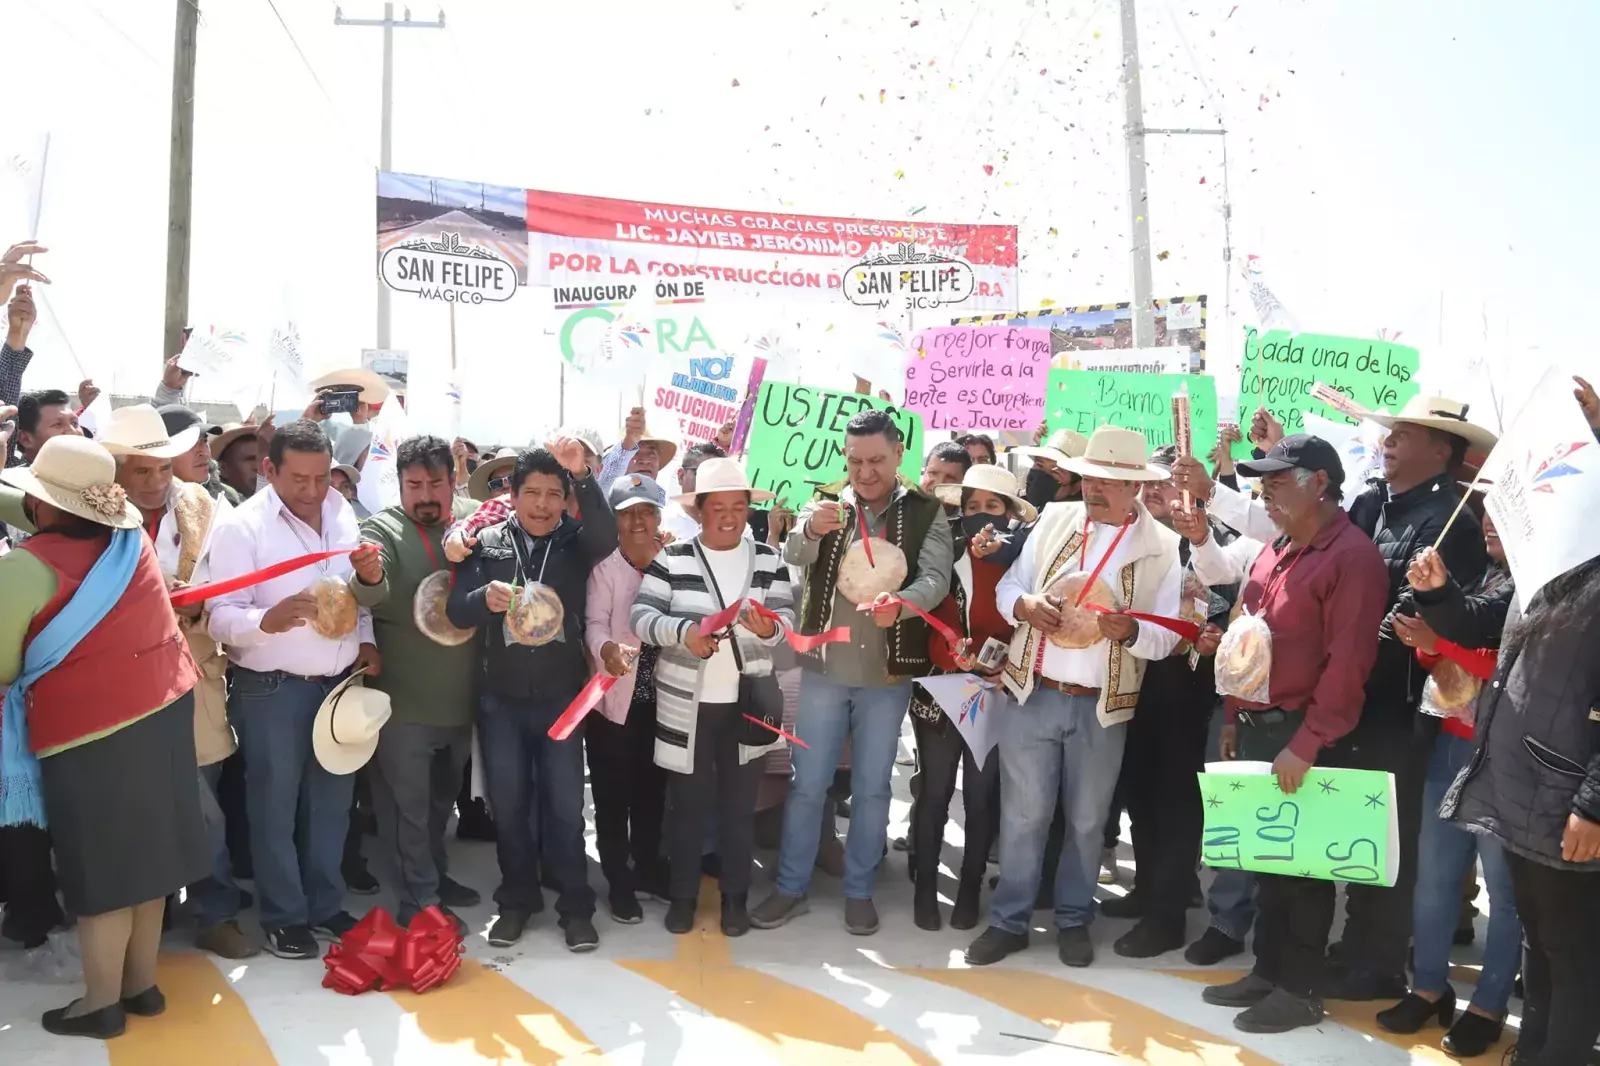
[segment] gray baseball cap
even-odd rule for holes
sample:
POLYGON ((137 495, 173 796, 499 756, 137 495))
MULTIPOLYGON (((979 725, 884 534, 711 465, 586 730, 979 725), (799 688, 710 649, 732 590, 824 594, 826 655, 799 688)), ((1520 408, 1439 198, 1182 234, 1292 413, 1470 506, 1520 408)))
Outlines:
POLYGON ((646 504, 658 507, 664 506, 665 493, 653 478, 643 475, 631 474, 620 476, 613 481, 609 489, 608 502, 613 512, 618 512, 634 506, 646 504))

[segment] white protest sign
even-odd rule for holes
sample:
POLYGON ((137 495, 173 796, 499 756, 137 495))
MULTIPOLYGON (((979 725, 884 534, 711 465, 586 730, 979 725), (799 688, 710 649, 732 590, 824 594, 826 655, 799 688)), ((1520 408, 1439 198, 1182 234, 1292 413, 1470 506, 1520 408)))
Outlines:
POLYGON ((999 727, 994 721, 995 712, 1002 703, 1000 691, 995 683, 984 681, 969 672, 925 677, 916 679, 957 729, 980 768, 998 742, 1000 735, 999 727))

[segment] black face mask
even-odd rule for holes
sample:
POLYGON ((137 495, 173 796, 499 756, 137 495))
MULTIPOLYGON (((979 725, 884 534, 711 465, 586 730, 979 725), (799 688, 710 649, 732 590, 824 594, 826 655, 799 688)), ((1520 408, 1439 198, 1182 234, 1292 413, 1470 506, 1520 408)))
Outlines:
POLYGON ((1054 500, 1060 484, 1052 474, 1037 467, 1029 469, 1025 479, 1024 498, 1037 509, 1041 509, 1054 500))
MULTIPOLYGON (((1009 517, 981 513, 963 517, 961 521, 961 531, 964 542, 968 541, 982 533, 985 528, 992 525, 998 534, 1008 532, 1010 525, 1009 517)), ((982 561, 1001 566, 1009 566, 1020 553, 1024 540, 1018 531, 1010 531, 1009 540, 1000 544, 995 551, 984 557, 982 561)))

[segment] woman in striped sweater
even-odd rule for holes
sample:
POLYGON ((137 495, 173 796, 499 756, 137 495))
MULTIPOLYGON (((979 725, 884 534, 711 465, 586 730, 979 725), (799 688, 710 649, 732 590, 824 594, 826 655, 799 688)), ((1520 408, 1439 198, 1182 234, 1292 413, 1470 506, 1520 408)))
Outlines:
POLYGON ((703 521, 700 536, 668 545, 644 572, 631 615, 632 628, 644 642, 660 647, 655 678, 657 691, 656 764, 669 771, 667 827, 670 904, 665 923, 670 932, 685 934, 694 928, 704 827, 715 803, 722 890, 721 927, 726 936, 740 936, 749 930, 747 899, 751 876, 755 802, 761 768, 755 760, 771 747, 760 727, 745 720, 762 713, 753 703, 763 685, 777 698, 771 650, 794 620, 792 591, 777 550, 745 536, 750 502, 771 499, 772 493, 754 491, 734 459, 711 459, 699 467, 696 493, 675 498, 680 505, 697 507, 703 521), (710 635, 700 632, 700 621, 741 600, 748 601, 734 622, 710 635))

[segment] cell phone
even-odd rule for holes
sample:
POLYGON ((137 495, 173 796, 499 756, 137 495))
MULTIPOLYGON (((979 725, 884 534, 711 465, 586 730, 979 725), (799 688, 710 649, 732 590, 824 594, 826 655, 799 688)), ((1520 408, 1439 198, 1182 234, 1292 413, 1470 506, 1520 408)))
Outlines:
POLYGON ((977 659, 978 664, 986 669, 990 669, 1000 666, 1005 660, 1008 650, 1007 645, 998 639, 992 637, 987 639, 978 654, 977 659))
POLYGON ((341 413, 352 414, 356 412, 360 403, 360 390, 356 388, 335 388, 320 393, 320 403, 322 412, 326 415, 341 413))

